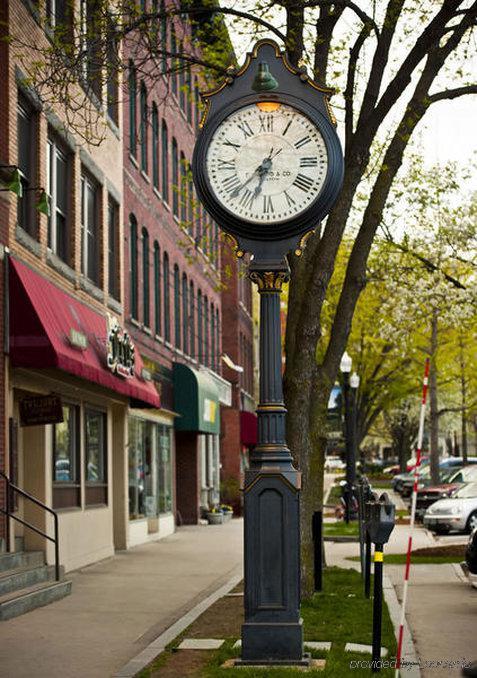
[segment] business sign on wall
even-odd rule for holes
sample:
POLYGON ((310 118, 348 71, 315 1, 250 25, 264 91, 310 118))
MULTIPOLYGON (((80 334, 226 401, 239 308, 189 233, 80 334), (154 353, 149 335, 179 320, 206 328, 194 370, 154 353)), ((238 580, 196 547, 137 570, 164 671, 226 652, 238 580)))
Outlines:
POLYGON ((205 422, 209 423, 214 424, 216 420, 217 408, 217 402, 204 397, 204 403, 203 418, 205 422))
POLYGON ((135 356, 135 347, 128 333, 122 329, 114 316, 108 316, 107 364, 110 370, 119 376, 127 378, 134 376, 135 356))
POLYGON ((63 415, 61 399, 58 395, 49 395, 45 396, 37 396, 25 398, 19 401, 20 426, 32 426, 59 423, 63 421, 63 415))

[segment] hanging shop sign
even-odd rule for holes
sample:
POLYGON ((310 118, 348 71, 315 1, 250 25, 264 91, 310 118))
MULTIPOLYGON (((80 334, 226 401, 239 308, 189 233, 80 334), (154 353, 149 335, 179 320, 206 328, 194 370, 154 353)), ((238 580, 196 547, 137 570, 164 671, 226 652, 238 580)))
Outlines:
POLYGON ((88 345, 88 340, 85 334, 73 328, 70 328, 70 333, 69 338, 71 345, 82 350, 87 349, 88 345))
POLYGON ((109 316, 108 319, 107 363, 110 370, 119 376, 126 378, 134 377, 135 355, 135 347, 128 333, 122 328, 121 328, 115 317, 109 316))
POLYGON ((61 399, 58 395, 50 395, 44 396, 37 396, 25 398, 19 401, 20 423, 21 426, 32 426, 59 423, 63 421, 63 415, 61 399))

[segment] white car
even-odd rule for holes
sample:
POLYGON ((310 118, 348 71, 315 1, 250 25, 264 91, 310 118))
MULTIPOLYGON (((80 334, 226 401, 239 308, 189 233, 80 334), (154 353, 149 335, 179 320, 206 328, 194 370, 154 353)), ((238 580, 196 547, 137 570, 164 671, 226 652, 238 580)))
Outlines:
POLYGON ((325 470, 330 471, 334 471, 343 470, 346 468, 346 464, 337 456, 330 456, 325 458, 325 470))
POLYGON ((471 531, 477 527, 477 482, 472 482, 466 484, 452 495, 452 497, 439 500, 432 504, 427 510, 424 516, 424 526, 438 533, 443 534, 447 533, 452 530, 463 531, 471 531))

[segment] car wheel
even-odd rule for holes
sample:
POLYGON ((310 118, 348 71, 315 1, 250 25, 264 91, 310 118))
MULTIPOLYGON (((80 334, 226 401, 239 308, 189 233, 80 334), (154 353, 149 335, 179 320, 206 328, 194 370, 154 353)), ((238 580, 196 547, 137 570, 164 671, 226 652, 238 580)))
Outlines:
POLYGON ((477 511, 473 511, 470 515, 467 521, 467 525, 466 526, 467 532, 471 533, 476 527, 477 529, 477 511))

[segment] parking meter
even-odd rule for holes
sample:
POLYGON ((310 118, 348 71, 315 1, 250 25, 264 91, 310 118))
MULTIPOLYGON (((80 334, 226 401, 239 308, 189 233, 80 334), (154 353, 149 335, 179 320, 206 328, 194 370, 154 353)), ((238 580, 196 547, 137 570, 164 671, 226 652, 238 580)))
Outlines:
POLYGON ((387 494, 383 493, 379 499, 375 496, 366 503, 366 527, 370 540, 375 544, 374 563, 374 584, 373 617, 372 672, 378 672, 380 668, 381 644, 382 610, 383 570, 383 546, 389 539, 395 524, 395 506, 391 503, 387 494))
POLYGON ((382 545, 388 542, 392 531, 395 525, 395 505, 391 503, 387 494, 383 493, 379 499, 366 502, 366 524, 368 533, 372 542, 376 545, 382 545))

